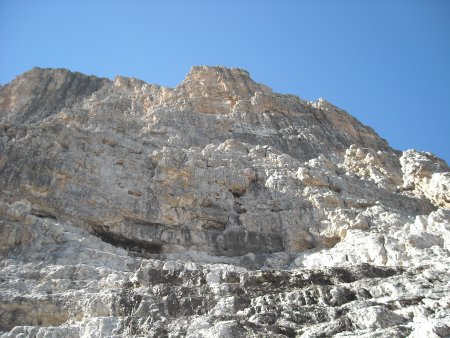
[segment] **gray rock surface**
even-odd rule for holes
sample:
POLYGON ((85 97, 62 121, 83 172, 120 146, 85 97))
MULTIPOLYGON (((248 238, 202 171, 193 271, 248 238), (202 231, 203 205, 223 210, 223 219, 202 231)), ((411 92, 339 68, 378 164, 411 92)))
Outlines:
POLYGON ((450 337, 450 170, 446 163, 428 152, 392 150, 373 130, 323 99, 311 103, 294 96, 273 93, 268 87, 254 82, 245 70, 203 66, 192 68, 185 80, 175 88, 167 88, 124 77, 108 80, 60 69, 33 69, 0 88, 0 336, 5 337, 266 337, 450 337))

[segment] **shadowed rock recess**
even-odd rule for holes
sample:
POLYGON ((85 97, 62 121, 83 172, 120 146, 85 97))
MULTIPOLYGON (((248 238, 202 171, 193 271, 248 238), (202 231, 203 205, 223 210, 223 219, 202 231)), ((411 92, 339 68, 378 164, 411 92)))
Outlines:
POLYGON ((202 66, 193 68, 176 88, 159 87, 133 78, 117 77, 112 81, 62 69, 31 69, 0 89, 0 337, 10 337, 446 337, 450 337, 450 171, 446 163, 428 152, 396 151, 366 125, 324 100, 304 101, 295 96, 273 93, 269 87, 254 82, 245 70, 202 66))

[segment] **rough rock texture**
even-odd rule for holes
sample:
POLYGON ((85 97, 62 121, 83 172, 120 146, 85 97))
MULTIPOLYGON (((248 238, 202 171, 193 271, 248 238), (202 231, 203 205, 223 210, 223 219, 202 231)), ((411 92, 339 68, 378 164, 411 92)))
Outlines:
POLYGON ((449 337, 450 333, 450 171, 445 162, 428 153, 409 150, 402 153, 392 149, 373 130, 323 99, 310 103, 297 97, 273 93, 268 87, 254 82, 246 71, 221 67, 193 67, 183 82, 174 89, 151 85, 137 79, 118 77, 113 81, 59 69, 33 69, 0 88, 0 329, 1 337, 167 337, 326 337, 449 337))

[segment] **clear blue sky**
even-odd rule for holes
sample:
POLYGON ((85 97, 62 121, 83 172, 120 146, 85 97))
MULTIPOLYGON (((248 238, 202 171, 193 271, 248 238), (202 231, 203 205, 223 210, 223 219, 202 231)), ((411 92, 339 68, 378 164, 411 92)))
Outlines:
POLYGON ((0 83, 5 84, 21 73, 35 66, 46 67, 61 67, 109 78, 119 75, 136 77, 151 83, 174 86, 182 80, 192 65, 222 65, 247 69, 256 81, 265 83, 277 92, 295 94, 304 99, 312 100, 323 97, 370 125, 395 148, 402 150, 410 148, 430 151, 450 162, 450 1, 444 0, 319 0, 303 1, 295 0, 251 1, 123 0, 77 0, 0 0, 0 83))

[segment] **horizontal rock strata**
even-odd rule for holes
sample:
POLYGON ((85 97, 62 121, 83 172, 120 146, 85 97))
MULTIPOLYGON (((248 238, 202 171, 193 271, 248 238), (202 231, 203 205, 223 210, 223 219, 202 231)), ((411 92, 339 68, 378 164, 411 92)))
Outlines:
POLYGON ((31 69, 0 89, 0 336, 5 337, 142 337, 328 337, 450 337, 450 169, 444 161, 427 152, 394 150, 370 128, 323 99, 308 103, 294 96, 274 93, 266 86, 254 82, 245 70, 203 66, 193 67, 183 82, 175 88, 162 87, 131 78, 117 77, 112 81, 61 69, 31 69))

